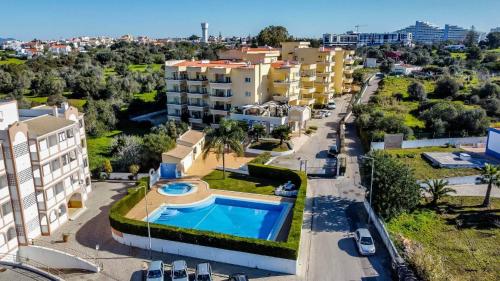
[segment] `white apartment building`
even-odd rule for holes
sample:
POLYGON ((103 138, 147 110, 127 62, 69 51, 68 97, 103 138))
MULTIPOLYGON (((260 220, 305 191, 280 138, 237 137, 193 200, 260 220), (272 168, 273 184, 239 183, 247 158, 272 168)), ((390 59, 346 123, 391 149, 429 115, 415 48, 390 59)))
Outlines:
POLYGON ((42 235, 49 235, 67 221, 69 217, 82 211, 91 188, 83 115, 75 108, 64 104, 61 108, 45 106, 36 107, 31 109, 18 109, 16 101, 0 102, 0 235, 0 259, 6 258, 5 253, 15 254, 18 245, 27 245, 30 240, 42 235))

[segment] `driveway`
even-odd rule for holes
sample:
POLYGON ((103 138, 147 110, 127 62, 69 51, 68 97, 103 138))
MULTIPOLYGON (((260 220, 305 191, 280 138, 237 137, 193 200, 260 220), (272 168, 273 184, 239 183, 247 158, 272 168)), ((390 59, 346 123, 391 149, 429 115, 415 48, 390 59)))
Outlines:
MULTIPOLYGON (((314 281, 377 280, 390 280, 390 257, 373 229, 370 230, 375 237, 377 245, 377 254, 370 257, 361 257, 357 252, 351 233, 358 227, 366 227, 366 215, 362 203, 364 199, 365 190, 359 184, 359 170, 357 160, 358 156, 364 154, 351 119, 346 125, 346 134, 345 143, 346 147, 347 169, 345 178, 331 179, 309 178, 309 186, 308 199, 312 204, 312 218, 310 233, 305 229, 303 234, 309 239, 307 253, 301 253, 301 263, 306 264, 303 275, 306 280, 314 281)), ((346 96, 337 99, 337 108, 331 116, 325 119, 313 120, 309 124, 318 126, 318 131, 300 150, 289 156, 278 158, 270 164, 299 170, 299 158, 308 161, 308 167, 319 167, 327 163, 326 150, 336 141, 337 135, 336 131, 338 122, 344 116, 348 101, 346 96)), ((375 90, 378 82, 374 80, 363 98, 367 99, 375 90)))

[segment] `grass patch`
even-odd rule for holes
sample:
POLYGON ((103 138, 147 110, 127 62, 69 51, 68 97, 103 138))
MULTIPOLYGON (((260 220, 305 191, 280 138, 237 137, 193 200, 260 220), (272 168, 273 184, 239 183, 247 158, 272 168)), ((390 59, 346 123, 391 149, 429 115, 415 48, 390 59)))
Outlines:
POLYGON ((450 54, 452 58, 464 60, 466 59, 466 53, 464 52, 451 52, 450 54))
POLYGON ((153 92, 141 93, 136 93, 134 94, 134 98, 139 99, 145 102, 154 102, 155 100, 156 94, 157 96, 157 91, 155 90, 151 91, 153 92))
POLYGON ((394 149, 386 150, 389 154, 394 156, 414 169, 414 174, 417 179, 425 179, 429 178, 432 179, 463 176, 476 175, 480 173, 478 170, 470 168, 459 168, 455 169, 437 168, 433 167, 429 162, 422 157, 422 154, 426 152, 449 152, 462 151, 461 149, 450 147, 423 147, 425 148, 405 149, 394 149))
POLYGON ((87 137, 87 145, 90 170, 93 171, 100 167, 105 159, 111 159, 111 143, 114 137, 122 133, 122 131, 118 130, 113 130, 100 137, 87 137))
POLYGON ((257 178, 245 175, 230 172, 226 172, 226 179, 223 179, 223 174, 221 170, 216 170, 211 173, 202 178, 202 179, 208 183, 211 189, 219 189, 232 191, 252 193, 268 195, 274 195, 274 188, 285 182, 280 181, 262 178, 257 178))
POLYGON ((149 67, 152 71, 157 72, 161 71, 162 64, 132 64, 128 66, 128 69, 131 71, 141 72, 145 72, 149 67))
POLYGON ((256 149, 268 151, 281 152, 288 151, 289 149, 288 145, 284 142, 280 145, 279 141, 269 141, 265 140, 267 141, 261 141, 253 143, 250 147, 252 149, 256 149))
POLYGON ((449 280, 500 280, 500 271, 498 267, 500 260, 500 228, 494 225, 492 221, 499 218, 500 212, 500 199, 492 199, 492 210, 486 210, 476 207, 482 203, 483 197, 447 197, 440 206, 447 211, 442 214, 430 209, 422 208, 410 214, 403 214, 387 223, 388 229, 392 237, 402 236, 407 239, 418 242, 424 247, 425 251, 434 256, 442 259, 445 270, 450 276, 449 280), (457 225, 458 220, 463 224, 457 225))
POLYGON ((17 64, 15 65, 23 64, 27 61, 25 60, 24 60, 16 58, 5 58, 0 60, 0 65, 11 64, 17 64))

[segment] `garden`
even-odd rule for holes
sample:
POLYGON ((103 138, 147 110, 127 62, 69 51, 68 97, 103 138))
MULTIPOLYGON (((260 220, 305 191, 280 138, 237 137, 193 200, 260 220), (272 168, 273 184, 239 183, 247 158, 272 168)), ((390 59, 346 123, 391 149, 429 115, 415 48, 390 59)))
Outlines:
MULTIPOLYGON (((221 189, 270 195, 271 188, 280 183, 265 179, 279 178, 285 181, 289 180, 300 188, 291 213, 290 229, 286 241, 279 242, 275 241, 239 237, 226 234, 176 227, 160 224, 150 224, 152 237, 188 243, 270 256, 291 259, 297 259, 301 231, 307 184, 307 178, 304 173, 283 168, 254 164, 248 164, 250 176, 242 176, 227 172, 225 179, 219 171, 208 175, 204 178, 214 189, 221 189)), ((147 222, 130 219, 125 216, 144 196, 144 185, 147 185, 147 178, 138 182, 137 188, 130 189, 128 194, 112 206, 109 215, 111 227, 120 232, 143 236, 147 236, 147 222)))

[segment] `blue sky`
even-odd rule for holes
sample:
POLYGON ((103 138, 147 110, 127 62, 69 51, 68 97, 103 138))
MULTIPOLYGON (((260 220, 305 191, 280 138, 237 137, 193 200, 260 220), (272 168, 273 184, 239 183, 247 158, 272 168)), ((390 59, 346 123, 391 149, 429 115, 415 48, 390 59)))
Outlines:
POLYGON ((487 31, 492 27, 500 25, 500 0, 494 0, 359 0, 355 1, 345 0, 253 0, 249 1, 233 0, 110 0, 72 0, 68 1, 48 0, 6 0, 1 2, 0 23, 0 37, 12 37, 20 39, 56 39, 84 35, 104 35, 117 36, 128 33, 136 35, 146 35, 157 38, 172 37, 182 37, 200 33, 200 21, 208 21, 210 34, 216 35, 220 32, 224 35, 240 35, 257 34, 259 30, 268 25, 283 25, 296 37, 317 37, 326 32, 343 32, 354 29, 354 25, 359 24, 361 32, 388 32, 413 24, 417 19, 429 21, 441 26, 447 23, 468 27, 475 25, 478 30, 487 31))

